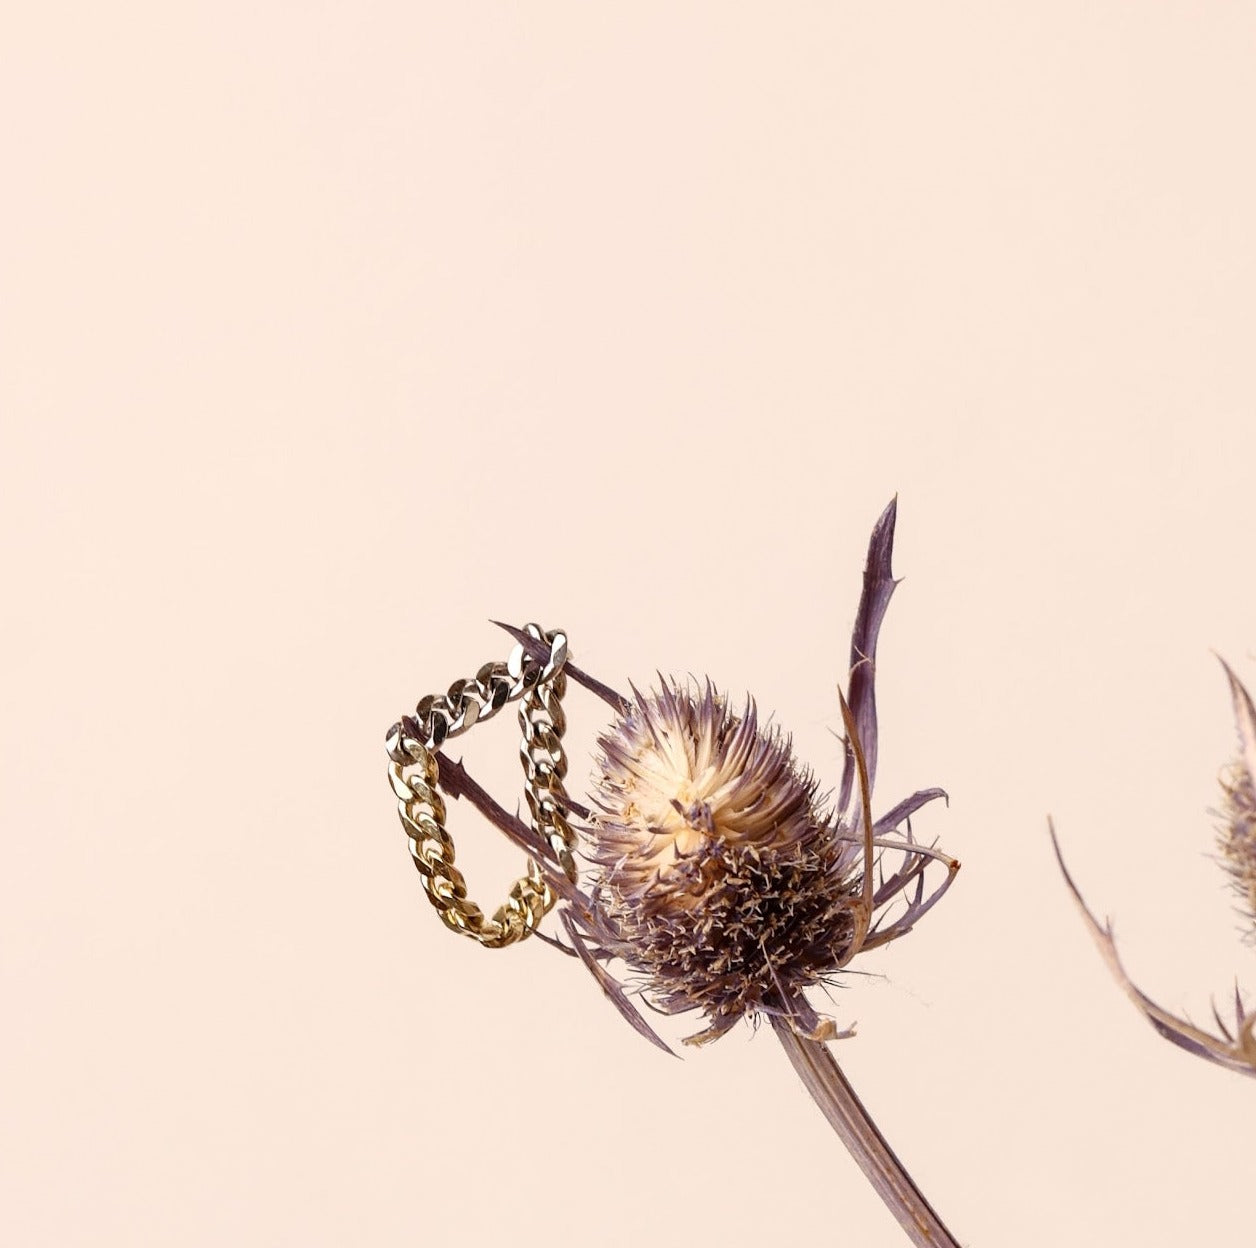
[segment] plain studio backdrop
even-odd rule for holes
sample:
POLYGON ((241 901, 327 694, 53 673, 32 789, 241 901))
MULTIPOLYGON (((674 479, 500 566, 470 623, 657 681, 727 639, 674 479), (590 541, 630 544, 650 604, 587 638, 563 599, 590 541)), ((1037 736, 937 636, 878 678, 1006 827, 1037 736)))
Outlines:
MULTIPOLYGON (((1244 4, 237 4, 15 5, 0 23, 4 190, 0 244, 3 600, 0 1233, 18 1245, 687 1244, 905 1242, 762 1030, 671 1061, 630 1032, 580 967, 537 942, 489 953, 441 928, 410 863, 385 776, 384 730, 419 698, 508 651, 491 618, 565 627, 580 663, 619 688, 664 672, 705 674, 774 715, 829 786, 840 774, 838 699, 869 528, 899 495, 898 588, 882 639, 880 807, 933 783, 952 795, 914 823, 965 863, 954 889, 921 926, 817 1002, 859 1032, 838 1055, 893 1145, 965 1244, 1225 1243, 1250 1231, 1252 1085, 1161 1042, 1111 982, 1062 888, 1045 832, 1052 813, 1079 882, 1150 994, 1199 1018, 1256 972, 1211 852, 1219 771, 1236 744, 1218 653, 1256 682, 1256 236, 1256 14, 1244 4)), ((450 812, 474 897, 494 906, 522 862, 468 810, 450 812)), ((509 807, 522 797, 508 715, 459 742, 459 753, 509 807)), ((568 701, 573 790, 582 790, 604 707, 576 689, 568 701)))

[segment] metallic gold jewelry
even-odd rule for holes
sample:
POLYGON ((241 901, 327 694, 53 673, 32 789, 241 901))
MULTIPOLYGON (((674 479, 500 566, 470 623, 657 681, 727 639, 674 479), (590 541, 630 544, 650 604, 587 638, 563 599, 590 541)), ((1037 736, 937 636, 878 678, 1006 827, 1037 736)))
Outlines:
POLYGON ((446 805, 438 790, 439 770, 436 753, 444 742, 494 715, 508 702, 520 700, 519 717, 523 735, 520 750, 525 779, 525 794, 534 830, 545 839, 566 876, 575 882, 574 834, 566 818, 567 798, 563 783, 568 764, 561 742, 567 723, 560 703, 566 688, 567 637, 560 630, 546 631, 531 623, 524 630, 531 639, 549 646, 549 657, 543 662, 533 659, 520 643, 505 662, 487 662, 471 680, 456 680, 443 695, 427 695, 418 702, 414 716, 405 716, 388 732, 389 777, 411 854, 429 899, 445 925, 489 948, 501 948, 526 938, 556 902, 534 859, 529 859, 526 874, 512 885, 507 900, 489 919, 468 896, 464 877, 455 865, 454 843, 446 829, 446 805))

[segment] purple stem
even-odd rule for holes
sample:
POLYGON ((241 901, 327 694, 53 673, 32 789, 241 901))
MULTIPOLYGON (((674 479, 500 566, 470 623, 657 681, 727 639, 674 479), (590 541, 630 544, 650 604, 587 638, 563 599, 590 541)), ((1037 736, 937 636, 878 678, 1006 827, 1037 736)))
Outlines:
POLYGON ((773 1027, 799 1077, 835 1131, 913 1244, 921 1248, 960 1248, 876 1126, 825 1043, 798 1036, 785 1019, 772 1016, 773 1027))

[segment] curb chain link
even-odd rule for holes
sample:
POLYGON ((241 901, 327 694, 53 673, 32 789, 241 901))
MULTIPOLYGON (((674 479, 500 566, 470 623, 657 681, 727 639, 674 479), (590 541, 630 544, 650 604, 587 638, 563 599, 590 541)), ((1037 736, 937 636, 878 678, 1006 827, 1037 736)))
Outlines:
POLYGON ((489 918, 468 896, 464 877, 455 864, 455 846, 446 828, 446 806, 439 792, 439 766, 435 755, 443 743, 497 714, 509 702, 520 700, 519 719, 523 735, 520 751, 525 780, 525 794, 534 830, 544 837, 568 878, 575 881, 574 834, 565 816, 567 797, 563 782, 568 765, 561 741, 567 722, 560 703, 566 688, 567 638, 561 630, 545 631, 535 624, 526 625, 527 636, 551 648, 545 662, 534 661, 520 643, 505 662, 486 662, 470 680, 456 680, 443 695, 427 695, 418 702, 414 716, 404 716, 388 732, 389 777, 413 860, 428 898, 447 927, 490 948, 501 948, 524 939, 534 931, 556 900, 534 859, 528 861, 526 874, 512 885, 506 901, 489 918))

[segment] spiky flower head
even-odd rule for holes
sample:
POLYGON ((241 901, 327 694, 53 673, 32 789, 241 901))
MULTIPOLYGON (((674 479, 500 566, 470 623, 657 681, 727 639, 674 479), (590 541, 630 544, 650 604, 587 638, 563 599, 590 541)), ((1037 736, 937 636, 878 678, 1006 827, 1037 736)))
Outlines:
POLYGON ((747 1013, 775 1012, 839 967, 854 937, 860 889, 855 869, 859 843, 843 835, 821 805, 814 776, 795 761, 790 742, 776 727, 761 726, 753 700, 736 712, 710 681, 703 687, 671 681, 646 694, 638 692, 599 742, 600 756, 592 794, 597 811, 588 828, 586 855, 596 866, 593 895, 616 953, 640 978, 646 997, 663 1012, 702 1010, 710 1024, 700 1039, 715 1038, 747 1013))

